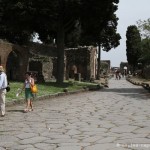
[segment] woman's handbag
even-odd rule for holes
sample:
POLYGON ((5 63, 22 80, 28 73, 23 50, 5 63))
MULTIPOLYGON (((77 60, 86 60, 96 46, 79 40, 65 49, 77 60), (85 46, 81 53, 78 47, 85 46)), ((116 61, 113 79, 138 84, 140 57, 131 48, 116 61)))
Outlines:
POLYGON ((38 91, 36 84, 34 84, 34 85, 30 87, 31 89, 32 94, 33 93, 37 93, 38 91))
POLYGON ((8 84, 6 88, 6 91, 9 92, 10 90, 9 81, 8 84))

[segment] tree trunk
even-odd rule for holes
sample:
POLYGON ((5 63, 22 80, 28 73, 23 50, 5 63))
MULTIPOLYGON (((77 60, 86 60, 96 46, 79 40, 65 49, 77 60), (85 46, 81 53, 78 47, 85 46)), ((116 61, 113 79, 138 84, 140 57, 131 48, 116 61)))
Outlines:
POLYGON ((98 62, 97 71, 97 80, 100 80, 100 71, 101 57, 101 46, 102 45, 98 44, 98 55, 97 64, 98 62))
POLYGON ((63 83, 64 79, 64 35, 65 37, 64 30, 63 22, 60 18, 60 20, 58 24, 57 39, 57 80, 56 82, 60 84, 63 83))

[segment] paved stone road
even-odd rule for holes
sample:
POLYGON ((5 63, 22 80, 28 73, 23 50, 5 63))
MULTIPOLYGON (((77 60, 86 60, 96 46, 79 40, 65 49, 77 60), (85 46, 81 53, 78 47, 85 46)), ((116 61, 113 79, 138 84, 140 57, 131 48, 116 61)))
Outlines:
POLYGON ((135 86, 123 79, 118 81, 113 79, 109 80, 109 88, 99 91, 83 93, 60 97, 49 100, 38 101, 34 102, 35 108, 33 112, 25 113, 21 112, 25 106, 21 105, 7 108, 7 114, 5 118, 0 118, 0 150, 71 150, 125 150, 129 149, 142 150, 150 150, 150 94, 141 87, 135 86))

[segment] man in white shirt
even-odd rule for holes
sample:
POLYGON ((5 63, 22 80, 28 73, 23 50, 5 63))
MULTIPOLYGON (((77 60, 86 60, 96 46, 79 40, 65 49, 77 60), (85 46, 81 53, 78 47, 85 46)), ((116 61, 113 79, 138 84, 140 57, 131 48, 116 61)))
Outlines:
POLYGON ((4 70, 3 66, 0 66, 0 112, 2 117, 6 116, 5 115, 5 102, 6 92, 6 88, 8 83, 7 82, 7 77, 4 71, 4 70))

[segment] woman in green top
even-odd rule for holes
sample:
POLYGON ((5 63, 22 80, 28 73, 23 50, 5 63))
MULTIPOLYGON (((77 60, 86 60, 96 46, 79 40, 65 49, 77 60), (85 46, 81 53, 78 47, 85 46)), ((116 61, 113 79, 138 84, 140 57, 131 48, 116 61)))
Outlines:
POLYGON ((24 112, 33 111, 33 106, 32 101, 33 97, 33 93, 31 92, 31 88, 30 87, 34 85, 34 80, 31 76, 31 73, 30 72, 26 72, 25 75, 25 81, 22 89, 25 89, 25 93, 26 105, 26 109, 25 107, 24 112))

